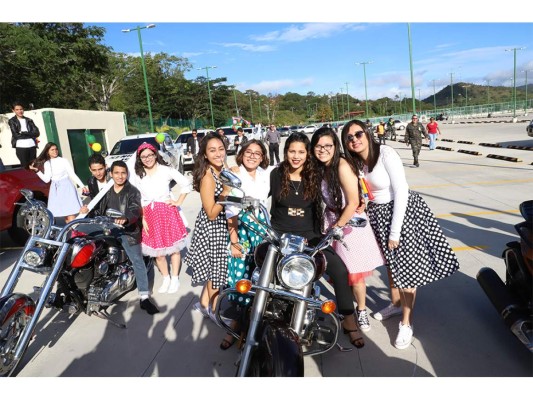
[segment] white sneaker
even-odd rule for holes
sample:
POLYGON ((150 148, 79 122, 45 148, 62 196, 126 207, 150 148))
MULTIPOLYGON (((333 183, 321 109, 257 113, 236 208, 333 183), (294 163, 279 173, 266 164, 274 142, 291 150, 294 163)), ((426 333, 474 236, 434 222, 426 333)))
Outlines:
POLYGON ((163 282, 159 289, 158 288, 158 293, 165 293, 168 291, 171 281, 171 280, 170 276, 166 276, 165 278, 164 276, 163 282))
POLYGON ((180 285, 180 282, 178 277, 177 276, 175 277, 173 276, 170 281, 170 285, 168 289, 167 293, 171 294, 177 292, 180 285))
POLYGON ((396 339, 394 345, 397 349, 405 349, 410 346, 413 336, 413 330, 412 326, 408 325, 403 325, 400 321, 399 326, 399 331, 396 339))
POLYGON ((400 307, 395 306, 394 304, 390 303, 389 305, 373 315, 374 319, 378 320, 380 321, 385 320, 393 316, 398 315, 402 313, 402 309, 400 305, 400 307))
POLYGON ((371 328, 370 323, 368 318, 368 314, 366 309, 360 311, 356 309, 356 314, 359 327, 363 332, 368 332, 371 328))

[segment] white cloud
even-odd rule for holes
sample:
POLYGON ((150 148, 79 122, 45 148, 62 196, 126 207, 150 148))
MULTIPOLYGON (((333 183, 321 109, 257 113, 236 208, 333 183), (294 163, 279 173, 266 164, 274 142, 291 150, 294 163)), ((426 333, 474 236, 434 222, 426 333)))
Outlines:
POLYGON ((183 54, 182 52, 182 57, 187 58, 199 56, 205 54, 202 52, 184 52, 183 54))
POLYGON ((309 23, 299 26, 293 25, 283 30, 269 32, 263 35, 254 35, 250 38, 257 41, 299 42, 309 39, 325 38, 349 30, 357 30, 366 29, 363 25, 328 23, 309 23))
POLYGON ((236 47, 241 49, 245 51, 256 52, 270 52, 276 50, 275 46, 267 45, 258 45, 242 43, 218 43, 218 45, 225 47, 236 47))
POLYGON ((269 93, 277 93, 282 92, 295 91, 303 87, 311 87, 314 83, 314 78, 305 78, 300 80, 292 79, 284 79, 268 81, 261 81, 257 83, 253 84, 248 84, 244 83, 240 84, 240 88, 250 89, 264 94, 269 93))

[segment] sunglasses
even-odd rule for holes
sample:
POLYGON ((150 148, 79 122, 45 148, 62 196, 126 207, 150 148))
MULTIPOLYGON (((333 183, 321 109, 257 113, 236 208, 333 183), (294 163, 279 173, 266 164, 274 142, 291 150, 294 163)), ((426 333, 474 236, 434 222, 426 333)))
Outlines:
POLYGON ((358 131, 354 133, 356 134, 354 135, 350 135, 352 134, 347 135, 347 141, 350 142, 354 140, 354 138, 359 139, 361 139, 363 137, 364 133, 364 131, 358 131))

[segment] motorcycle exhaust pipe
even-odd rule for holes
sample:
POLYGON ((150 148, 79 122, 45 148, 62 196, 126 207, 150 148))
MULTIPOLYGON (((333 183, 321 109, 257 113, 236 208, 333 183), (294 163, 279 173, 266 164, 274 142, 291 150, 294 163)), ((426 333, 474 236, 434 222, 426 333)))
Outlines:
POLYGON ((493 269, 484 267, 477 274, 476 279, 485 293, 504 321, 506 325, 521 342, 531 351, 533 351, 532 330, 532 326, 531 315, 524 308, 519 299, 508 290, 504 283, 493 269))

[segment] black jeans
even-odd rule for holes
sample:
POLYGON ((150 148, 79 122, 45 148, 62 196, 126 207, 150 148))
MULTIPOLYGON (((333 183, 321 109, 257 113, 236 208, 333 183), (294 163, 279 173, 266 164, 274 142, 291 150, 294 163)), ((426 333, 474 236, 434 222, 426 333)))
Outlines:
POLYGON ((274 155, 276 159, 278 164, 280 163, 279 148, 279 143, 272 143, 270 144, 269 145, 269 150, 270 164, 271 166, 274 165, 274 155))
POLYGON ((327 266, 326 273, 333 281, 333 285, 337 301, 338 311, 340 315, 350 315, 354 313, 353 293, 351 288, 348 283, 348 271, 343 261, 336 253, 331 246, 322 251, 327 261, 327 266))
POLYGON ((24 148, 18 148, 17 146, 16 151, 16 155, 20 162, 22 167, 27 169, 29 165, 36 157, 36 147, 24 148))

